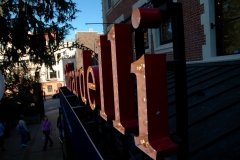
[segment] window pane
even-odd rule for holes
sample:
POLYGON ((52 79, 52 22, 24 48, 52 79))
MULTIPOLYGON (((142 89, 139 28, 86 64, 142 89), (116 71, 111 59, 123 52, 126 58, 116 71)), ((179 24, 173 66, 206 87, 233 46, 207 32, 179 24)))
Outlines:
POLYGON ((50 79, 53 78, 57 78, 57 73, 55 72, 50 72, 50 79))
POLYGON ((53 92, 52 89, 52 85, 49 85, 47 86, 48 92, 53 92))
POLYGON ((108 9, 112 8, 111 7, 111 0, 108 0, 108 9))
POLYGON ((144 47, 145 49, 149 49, 149 43, 148 34, 148 30, 146 30, 148 29, 144 30, 144 47))
POLYGON ((240 54, 240 30, 239 32, 240 24, 240 1, 238 0, 216 0, 216 30, 217 36, 216 34, 218 56, 219 55, 240 54))
POLYGON ((168 43, 172 41, 172 34, 171 21, 171 17, 169 16, 165 19, 163 19, 163 22, 160 28, 160 33, 159 31, 160 35, 160 44, 163 44, 168 43))
POLYGON ((240 20, 236 20, 236 21, 231 22, 224 25, 223 28, 223 46, 224 54, 235 54, 240 53, 240 31, 239 31, 240 27, 240 20), (238 28, 239 28, 239 29, 235 29, 238 28))

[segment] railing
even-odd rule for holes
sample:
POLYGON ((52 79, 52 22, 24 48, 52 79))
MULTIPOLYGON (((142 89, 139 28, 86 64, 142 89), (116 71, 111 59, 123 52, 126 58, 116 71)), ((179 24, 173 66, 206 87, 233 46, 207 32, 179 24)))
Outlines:
MULTIPOLYGON (((60 89, 59 92, 61 109, 62 109, 64 121, 65 122, 64 126, 66 140, 67 154, 67 158, 69 159, 73 159, 77 160, 82 159, 82 160, 87 159, 91 159, 98 160, 103 159, 102 157, 91 140, 91 139, 83 126, 74 111, 72 107, 69 103, 67 99, 68 95, 64 95, 63 90, 65 89, 60 89)), ((75 109, 77 106, 74 106, 75 109)), ((64 92, 68 94, 70 93, 64 92)), ((82 106, 78 106, 79 107, 81 107, 82 106)))

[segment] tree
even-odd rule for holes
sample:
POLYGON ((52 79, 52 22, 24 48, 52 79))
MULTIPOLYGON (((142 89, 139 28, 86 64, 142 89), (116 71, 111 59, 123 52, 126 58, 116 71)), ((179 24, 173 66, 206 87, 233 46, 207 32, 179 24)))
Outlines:
POLYGON ((39 112, 39 108, 35 107, 32 92, 33 94, 33 90, 32 85, 34 82, 32 78, 33 77, 26 77, 24 72, 22 71, 18 71, 18 72, 14 74, 11 76, 7 76, 5 80, 6 88, 6 92, 2 99, 1 98, 0 109, 0 117, 2 117, 5 121, 8 120, 13 120, 21 114, 23 114, 26 116, 30 116, 37 115, 39 112))
POLYGON ((26 115, 29 113, 29 109, 34 111, 30 113, 36 112, 32 106, 32 84, 35 80, 31 77, 20 76, 20 72, 29 73, 29 61, 36 66, 36 73, 44 63, 46 67, 52 68, 54 56, 54 52, 58 50, 61 45, 61 43, 70 30, 75 28, 70 23, 75 18, 75 13, 80 12, 76 8, 76 4, 71 1, 73 0, 0 0, 0 70, 3 74, 5 78, 6 88, 10 93, 5 95, 0 103, 0 115, 8 117, 17 114, 22 113, 26 115))
POLYGON ((44 63, 46 67, 52 67, 52 60, 54 57, 54 52, 59 49, 60 42, 64 40, 65 36, 70 32, 68 31, 75 28, 70 23, 75 17, 75 13, 80 11, 76 9, 76 4, 71 1, 73 0, 1 0, 0 3, 0 70, 4 73, 12 67, 17 64, 22 66, 23 68, 27 68, 24 59, 26 56, 29 61, 38 66, 40 66, 44 63))

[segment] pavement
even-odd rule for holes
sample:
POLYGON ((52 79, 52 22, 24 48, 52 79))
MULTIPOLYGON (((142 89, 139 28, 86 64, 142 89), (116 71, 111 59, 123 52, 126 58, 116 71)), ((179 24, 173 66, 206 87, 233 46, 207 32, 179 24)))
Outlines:
POLYGON ((45 113, 48 117, 51 122, 52 126, 52 133, 50 136, 53 141, 53 146, 50 147, 48 142, 48 147, 44 152, 42 149, 44 144, 44 140, 42 138, 42 134, 41 123, 34 124, 28 125, 27 126, 31 134, 31 141, 28 142, 27 147, 25 147, 21 148, 20 143, 21 139, 20 135, 18 135, 17 131, 14 127, 10 129, 10 132, 9 137, 4 139, 4 148, 7 150, 3 152, 1 150, 0 153, 0 159, 3 160, 64 160, 62 150, 62 146, 59 140, 59 134, 57 126, 57 120, 59 112, 58 109, 60 105, 59 103, 59 99, 54 99, 48 98, 46 99, 48 100, 44 101, 45 113))

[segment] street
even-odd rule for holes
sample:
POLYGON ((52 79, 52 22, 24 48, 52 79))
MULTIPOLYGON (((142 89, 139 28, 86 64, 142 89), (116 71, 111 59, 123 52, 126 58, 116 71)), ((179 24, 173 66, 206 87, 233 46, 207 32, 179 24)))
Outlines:
POLYGON ((50 98, 44 101, 44 106, 45 112, 49 112, 49 111, 58 109, 60 106, 59 98, 55 99, 50 98))

